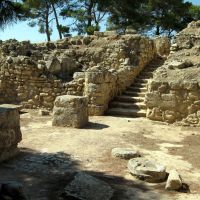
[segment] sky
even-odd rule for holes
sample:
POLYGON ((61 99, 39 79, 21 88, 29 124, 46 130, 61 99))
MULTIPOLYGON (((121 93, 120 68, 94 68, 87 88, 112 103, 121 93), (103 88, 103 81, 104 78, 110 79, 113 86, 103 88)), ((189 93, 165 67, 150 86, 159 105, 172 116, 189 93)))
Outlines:
MULTIPOLYGON (((30 40, 32 42, 41 42, 46 41, 46 35, 44 34, 40 34, 37 27, 31 28, 33 27, 28 26, 28 22, 19 22, 16 24, 14 24, 8 27, 3 31, 0 31, 0 39, 3 40, 12 39, 16 39, 20 41, 26 40, 30 40)), ((54 31, 51 37, 53 41, 58 39, 58 34, 55 27, 55 24, 52 24, 54 31)), ((200 0, 187 0, 193 3, 195 5, 200 5, 200 0)), ((102 26, 103 27, 101 31, 104 31, 106 27, 105 22, 104 22, 102 26)), ((61 24, 65 25, 67 21, 63 21, 61 18, 61 24)))

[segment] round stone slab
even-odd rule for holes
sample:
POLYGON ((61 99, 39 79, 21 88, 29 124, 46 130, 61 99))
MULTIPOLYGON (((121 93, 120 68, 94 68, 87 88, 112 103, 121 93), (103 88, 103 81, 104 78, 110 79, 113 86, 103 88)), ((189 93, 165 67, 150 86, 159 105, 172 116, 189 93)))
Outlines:
POLYGON ((156 161, 146 159, 144 158, 134 158, 128 161, 128 169, 132 175, 136 176, 139 179, 152 183, 161 182, 165 180, 167 175, 166 171, 166 167, 155 162, 156 161))
POLYGON ((111 153, 113 157, 118 157, 124 159, 129 159, 133 158, 140 157, 140 156, 139 152, 130 148, 114 148, 111 153))

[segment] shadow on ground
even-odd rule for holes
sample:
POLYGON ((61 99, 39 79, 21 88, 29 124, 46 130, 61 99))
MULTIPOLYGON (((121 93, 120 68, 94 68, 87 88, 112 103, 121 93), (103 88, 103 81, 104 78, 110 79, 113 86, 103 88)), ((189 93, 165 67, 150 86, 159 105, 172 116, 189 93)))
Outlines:
POLYGON ((104 124, 99 123, 89 122, 87 126, 83 128, 86 129, 99 130, 105 129, 110 127, 109 126, 104 124))
POLYGON ((21 182, 24 186, 25 193, 29 199, 34 200, 46 199, 53 200, 57 200, 62 192, 64 188, 67 184, 73 180, 74 176, 77 172, 84 172, 104 181, 108 183, 114 190, 114 195, 112 200, 127 200, 131 199, 136 200, 143 200, 148 199, 161 200, 160 195, 142 184, 139 184, 132 181, 129 181, 119 176, 113 176, 103 173, 96 171, 87 171, 81 170, 80 161, 76 160, 70 155, 63 152, 53 153, 43 153, 34 151, 30 149, 21 149, 21 153, 14 158, 6 162, 0 164, 0 183, 11 181, 17 181, 21 182))

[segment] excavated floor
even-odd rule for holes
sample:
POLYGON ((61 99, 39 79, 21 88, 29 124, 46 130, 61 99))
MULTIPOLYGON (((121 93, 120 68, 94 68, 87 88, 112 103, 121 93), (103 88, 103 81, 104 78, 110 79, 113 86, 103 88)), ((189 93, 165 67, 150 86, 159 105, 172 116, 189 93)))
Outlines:
POLYGON ((22 182, 25 187, 25 191, 29 198, 35 200, 41 200, 50 199, 54 200, 58 199, 59 193, 69 181, 72 171, 77 170, 84 171, 105 181, 111 185, 115 190, 113 200, 168 200, 172 199, 179 200, 185 199, 192 200, 196 200, 200 199, 200 189, 199 185, 200 181, 200 153, 199 149, 200 145, 200 128, 178 127, 156 122, 150 121, 144 118, 134 118, 136 119, 105 116, 99 117, 91 117, 89 125, 83 129, 60 128, 51 126, 51 116, 38 116, 37 111, 29 110, 29 112, 21 114, 21 127, 23 139, 19 146, 21 150, 20 154, 12 160, 0 164, 0 182, 14 180, 22 182), (167 192, 164 190, 165 184, 148 184, 137 180, 128 173, 126 165, 127 161, 122 160, 111 157, 111 149, 116 147, 130 147, 139 150, 144 157, 156 159, 159 162, 167 166, 167 172, 171 169, 177 169, 182 176, 184 181, 189 187, 190 193, 178 192, 167 192))

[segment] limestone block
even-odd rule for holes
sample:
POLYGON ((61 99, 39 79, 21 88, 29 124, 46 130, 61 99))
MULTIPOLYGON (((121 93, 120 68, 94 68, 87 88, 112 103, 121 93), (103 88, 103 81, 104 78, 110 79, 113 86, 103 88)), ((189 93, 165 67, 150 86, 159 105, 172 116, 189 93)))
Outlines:
POLYGON ((147 118, 150 118, 148 119, 159 121, 163 121, 163 111, 159 108, 156 107, 152 109, 148 109, 147 112, 147 118))
POLYGON ((112 149, 111 153, 113 157, 118 157, 124 159, 129 159, 133 158, 140 157, 140 155, 138 151, 131 148, 116 148, 112 149))
POLYGON ((169 123, 172 123, 176 121, 176 112, 174 111, 170 111, 168 110, 164 112, 164 120, 169 123))
POLYGON ((154 42, 155 42, 156 50, 158 55, 161 56, 168 56, 170 52, 170 41, 168 37, 159 37, 157 38, 156 38, 154 42))
POLYGON ((182 186, 182 180, 180 176, 176 170, 171 170, 169 173, 169 174, 166 185, 165 189, 168 190, 177 190, 181 188, 182 186))
POLYGON ((129 159, 128 165, 128 169, 130 172, 132 174, 138 178, 142 180, 144 180, 148 182, 160 182, 165 180, 167 174, 166 171, 166 167, 158 163, 157 163, 153 160, 148 160, 144 158, 140 157, 142 158, 134 158, 130 160, 129 159))
POLYGON ((56 74, 60 72, 61 70, 61 65, 60 61, 56 58, 51 58, 51 59, 47 61, 46 66, 49 72, 52 72, 50 73, 56 74))
POLYGON ((103 83, 105 79, 105 76, 103 72, 87 72, 86 75, 86 82, 91 83, 103 83))
POLYGON ((150 92, 152 93, 148 92, 150 93, 146 93, 145 98, 145 102, 148 108, 149 107, 150 108, 155 107, 161 102, 161 98, 159 93, 157 92, 150 92))
POLYGON ((106 110, 107 110, 108 106, 107 104, 105 105, 91 105, 91 103, 88 107, 89 111, 88 109, 89 113, 89 115, 92 116, 99 116, 103 115, 106 110))
POLYGON ((18 108, 11 107, 9 108, 5 105, 1 105, 0 108, 0 161, 4 161, 4 160, 8 159, 18 153, 17 145, 22 139, 22 135, 20 129, 20 121, 19 112, 18 108))
POLYGON ((53 118, 52 125, 55 126, 69 127, 80 128, 84 127, 88 122, 88 101, 87 97, 75 96, 67 95, 63 95, 65 96, 61 96, 57 97, 54 103, 53 114, 53 118))
POLYGON ((177 104, 177 100, 175 95, 173 94, 162 94, 161 97, 162 101, 160 103, 159 107, 165 109, 172 108, 176 108, 177 104))

